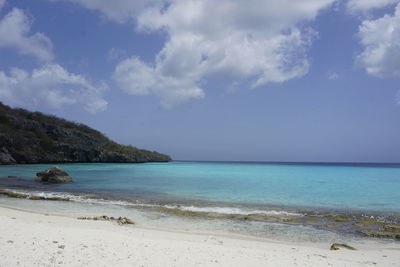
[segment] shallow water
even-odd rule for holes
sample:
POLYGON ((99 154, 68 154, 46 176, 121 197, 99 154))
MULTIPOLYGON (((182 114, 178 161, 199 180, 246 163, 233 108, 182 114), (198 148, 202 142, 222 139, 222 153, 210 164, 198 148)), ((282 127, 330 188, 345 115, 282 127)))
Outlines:
POLYGON ((0 196, 0 205, 11 206, 41 212, 59 213, 74 216, 112 215, 130 217, 147 227, 165 228, 174 230, 217 231, 288 240, 315 241, 335 241, 356 237, 360 228, 353 223, 372 218, 378 221, 388 223, 400 223, 400 167, 395 165, 387 166, 361 166, 241 163, 172 162, 168 163, 120 164, 59 164, 73 177, 74 183, 58 184, 43 184, 32 181, 35 173, 53 165, 28 165, 0 166, 0 189, 6 189, 32 196, 59 196, 69 198, 70 202, 52 201, 36 201, 24 199, 16 199, 0 196), (340 222, 334 216, 346 219, 340 222), (18 178, 7 178, 14 175, 18 178))
MULTIPOLYGON (((171 231, 196 233, 210 235, 236 235, 240 237, 264 238, 284 241, 297 242, 340 243, 353 242, 363 242, 363 239, 352 235, 328 231, 310 226, 251 221, 235 220, 202 217, 178 216, 155 211, 132 209, 122 206, 94 203, 94 204, 70 202, 50 201, 36 201, 25 199, 20 199, 8 198, 0 195, 0 206, 44 214, 48 214, 64 216, 76 218, 83 216, 100 216, 105 215, 117 217, 122 216, 132 219, 138 227, 171 231)), ((381 242, 393 242, 388 239, 381 242)))
POLYGON ((393 212, 400 212, 400 167, 347 166, 295 165, 264 164, 256 163, 214 163, 192 162, 172 162, 168 163, 124 164, 61 164, 62 168, 69 172, 74 179, 74 183, 55 185, 41 185, 30 181, 36 173, 52 165, 30 165, 0 166, 0 177, 11 175, 20 177, 24 180, 0 179, 0 187, 18 187, 22 189, 91 193, 127 200, 163 200, 169 202, 180 201, 219 202, 245 204, 267 205, 337 209, 348 209, 364 211, 393 212))

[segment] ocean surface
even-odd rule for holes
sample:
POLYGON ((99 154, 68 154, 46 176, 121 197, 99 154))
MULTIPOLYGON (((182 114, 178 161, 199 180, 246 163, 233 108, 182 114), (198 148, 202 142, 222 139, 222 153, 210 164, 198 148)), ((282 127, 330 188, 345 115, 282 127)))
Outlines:
MULTIPOLYGON (((247 163, 195 162, 171 162, 167 163, 121 164, 58 164, 73 177, 73 183, 51 185, 38 183, 32 181, 36 173, 52 166, 44 164, 36 165, 24 165, 0 166, 0 188, 42 196, 65 196, 78 203, 86 203, 113 206, 113 207, 146 208, 163 207, 162 211, 177 210, 183 215, 185 211, 192 212, 241 215, 255 214, 295 216, 318 211, 330 214, 334 211, 342 213, 379 215, 400 218, 400 165, 370 164, 355 165, 347 164, 293 164, 247 163), (18 178, 8 178, 13 175, 18 178)), ((9 198, 1 197, 0 203, 10 203, 9 198)))

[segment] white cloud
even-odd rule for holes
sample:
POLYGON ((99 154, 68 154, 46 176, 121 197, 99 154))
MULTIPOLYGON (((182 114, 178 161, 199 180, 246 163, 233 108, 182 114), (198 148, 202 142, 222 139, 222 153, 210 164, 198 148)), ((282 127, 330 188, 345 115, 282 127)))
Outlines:
POLYGON ((328 79, 331 80, 335 80, 339 79, 339 74, 338 74, 335 72, 329 72, 327 75, 328 79))
POLYGON ((20 9, 14 8, 0 20, 0 48, 15 48, 20 54, 33 56, 42 61, 49 61, 53 60, 52 43, 43 33, 37 33, 29 35, 31 24, 30 18, 20 9))
POLYGON ((394 4, 399 2, 399 0, 349 0, 347 4, 347 7, 350 11, 355 12, 367 12, 371 10, 385 7, 389 5, 394 4))
POLYGON ((111 48, 109 51, 108 56, 110 60, 120 60, 126 57, 127 53, 127 51, 123 49, 115 48, 111 48))
POLYGON ((96 87, 87 80, 83 76, 70 73, 58 64, 48 64, 31 72, 17 68, 13 68, 8 74, 0 70, 0 100, 12 105, 31 108, 35 108, 43 106, 47 106, 51 108, 58 109, 66 105, 70 105, 74 104, 83 106, 89 112, 93 113, 106 110, 107 103, 102 97, 102 93, 106 86, 103 84, 96 87))
POLYGON ((136 17, 146 6, 154 4, 163 2, 163 0, 49 0, 54 2, 58 1, 62 1, 75 3, 80 5, 88 9, 98 11, 106 18, 115 22, 119 23, 123 23, 130 22, 134 21, 136 17))
POLYGON ((328 7, 335 0, 304 0, 300 1, 280 0, 250 0, 245 2, 238 0, 221 0, 217 2, 210 0, 171 0, 166 6, 155 5, 146 8, 137 16, 138 30, 146 32, 163 31, 167 33, 168 37, 162 49, 156 57, 154 64, 145 63, 135 57, 122 61, 115 70, 114 79, 121 89, 131 94, 140 95, 153 93, 159 96, 164 107, 171 107, 194 98, 204 98, 203 84, 213 77, 222 76, 230 81, 225 88, 229 88, 232 84, 249 83, 253 88, 272 82, 282 82, 302 76, 308 72, 309 66, 307 51, 316 33, 303 25, 316 17, 321 9, 328 7))
POLYGON ((382 17, 375 20, 364 20, 360 26, 358 34, 363 50, 361 54, 357 58, 358 65, 364 68, 368 74, 378 77, 393 77, 400 78, 400 4, 398 4, 393 15, 386 14, 382 17))
POLYGON ((169 109, 177 105, 184 103, 190 99, 203 98, 204 94, 203 90, 196 86, 196 84, 190 79, 184 79, 168 76, 159 75, 155 69, 141 61, 137 57, 133 57, 120 62, 116 68, 113 78, 121 89, 130 94, 137 95, 147 95, 152 93, 160 97, 162 107, 169 109))

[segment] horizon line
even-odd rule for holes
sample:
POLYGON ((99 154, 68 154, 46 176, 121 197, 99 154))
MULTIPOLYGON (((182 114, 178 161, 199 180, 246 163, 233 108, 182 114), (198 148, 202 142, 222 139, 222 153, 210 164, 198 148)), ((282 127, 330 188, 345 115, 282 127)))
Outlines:
POLYGON ((176 159, 178 160, 173 159, 172 162, 188 162, 221 163, 254 163, 275 164, 279 164, 296 165, 294 164, 303 165, 357 165, 399 165, 400 167, 400 162, 347 162, 323 161, 268 161, 250 161, 242 160, 238 161, 234 160, 188 160, 176 159))

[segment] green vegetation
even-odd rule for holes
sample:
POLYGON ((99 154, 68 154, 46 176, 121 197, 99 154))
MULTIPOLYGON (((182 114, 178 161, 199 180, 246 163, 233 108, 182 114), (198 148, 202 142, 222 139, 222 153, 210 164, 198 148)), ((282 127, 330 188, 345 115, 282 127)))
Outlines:
POLYGON ((14 109, 5 105, 0 102, 0 164, 27 163, 75 162, 123 162, 130 163, 155 161, 160 162, 171 161, 170 156, 153 151, 144 150, 131 146, 120 145, 109 139, 102 133, 83 124, 69 121, 58 117, 37 112, 30 112, 21 108, 14 109))

